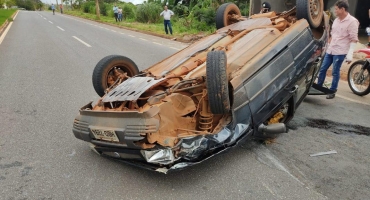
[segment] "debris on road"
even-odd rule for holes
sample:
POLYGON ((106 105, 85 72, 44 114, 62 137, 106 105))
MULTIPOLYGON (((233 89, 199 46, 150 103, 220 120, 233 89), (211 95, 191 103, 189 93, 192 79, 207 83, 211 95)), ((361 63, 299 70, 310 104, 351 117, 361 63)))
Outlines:
POLYGON ((338 152, 335 150, 330 150, 332 151, 322 152, 321 152, 309 155, 312 157, 320 156, 325 155, 335 154, 338 152))

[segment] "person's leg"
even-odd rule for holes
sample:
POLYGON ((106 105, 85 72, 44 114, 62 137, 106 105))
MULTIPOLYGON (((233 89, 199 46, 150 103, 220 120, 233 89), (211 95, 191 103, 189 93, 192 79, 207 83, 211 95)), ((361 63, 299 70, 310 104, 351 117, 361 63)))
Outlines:
POLYGON ((168 21, 168 25, 171 36, 172 34, 172 25, 170 21, 168 21))
POLYGON ((118 14, 119 13, 114 13, 115 20, 117 23, 118 14))
POLYGON ((366 30, 368 37, 368 42, 367 46, 370 47, 370 27, 367 27, 366 30))
POLYGON ((168 21, 166 20, 164 20, 164 26, 166 34, 168 34, 168 30, 167 27, 168 21))
POLYGON ((333 61, 333 55, 331 55, 327 53, 326 53, 323 60, 319 73, 318 80, 317 84, 320 86, 322 86, 324 82, 326 77, 326 73, 328 69, 332 63, 333 61))
POLYGON ((337 55, 333 56, 333 65, 332 76, 333 76, 331 88, 330 89, 334 91, 337 91, 339 79, 340 79, 340 69, 342 65, 346 55, 337 55))

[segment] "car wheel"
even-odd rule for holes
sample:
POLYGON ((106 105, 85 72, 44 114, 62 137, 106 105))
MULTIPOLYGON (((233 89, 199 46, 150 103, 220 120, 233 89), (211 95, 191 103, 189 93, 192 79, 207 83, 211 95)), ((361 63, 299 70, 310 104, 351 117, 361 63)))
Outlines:
POLYGON ((227 59, 226 55, 224 51, 212 51, 207 54, 206 73, 206 81, 208 93, 208 98, 211 111, 214 114, 227 114, 230 110, 230 101, 229 96, 228 81, 226 69, 227 63, 227 59))
POLYGON ((235 4, 231 3, 224 3, 226 4, 222 4, 217 10, 216 15, 216 28, 219 29, 232 24, 238 22, 238 20, 232 18, 233 13, 235 15, 241 16, 241 13, 239 9, 235 4))
POLYGON ((116 55, 111 55, 105 57, 98 62, 93 72, 92 79, 93 86, 97 94, 101 97, 105 95, 105 90, 115 83, 118 78, 120 74, 126 73, 127 76, 130 77, 137 75, 139 71, 135 63, 130 59, 124 56, 116 55))
POLYGON ((324 13, 323 14, 324 5, 323 0, 296 0, 296 4, 297 16, 298 19, 306 19, 312 28, 318 28, 320 25, 322 21, 324 13))

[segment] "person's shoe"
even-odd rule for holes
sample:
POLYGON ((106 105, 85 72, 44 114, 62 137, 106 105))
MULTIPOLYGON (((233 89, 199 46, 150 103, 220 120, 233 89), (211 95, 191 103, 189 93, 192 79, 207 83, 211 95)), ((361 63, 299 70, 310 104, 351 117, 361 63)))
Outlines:
POLYGON ((331 94, 328 94, 326 97, 326 99, 331 99, 335 98, 335 93, 331 94))

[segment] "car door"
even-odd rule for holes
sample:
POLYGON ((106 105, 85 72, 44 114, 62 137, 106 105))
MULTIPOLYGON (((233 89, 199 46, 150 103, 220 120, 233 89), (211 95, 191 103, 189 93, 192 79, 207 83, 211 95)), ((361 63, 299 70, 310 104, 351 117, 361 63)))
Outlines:
POLYGON ((278 110, 284 103, 288 101, 297 89, 295 85, 296 81, 294 75, 296 71, 293 55, 287 46, 275 55, 273 59, 268 62, 254 75, 245 82, 244 86, 250 102, 249 104, 253 119, 254 128, 257 128, 260 124, 264 122, 278 110))

